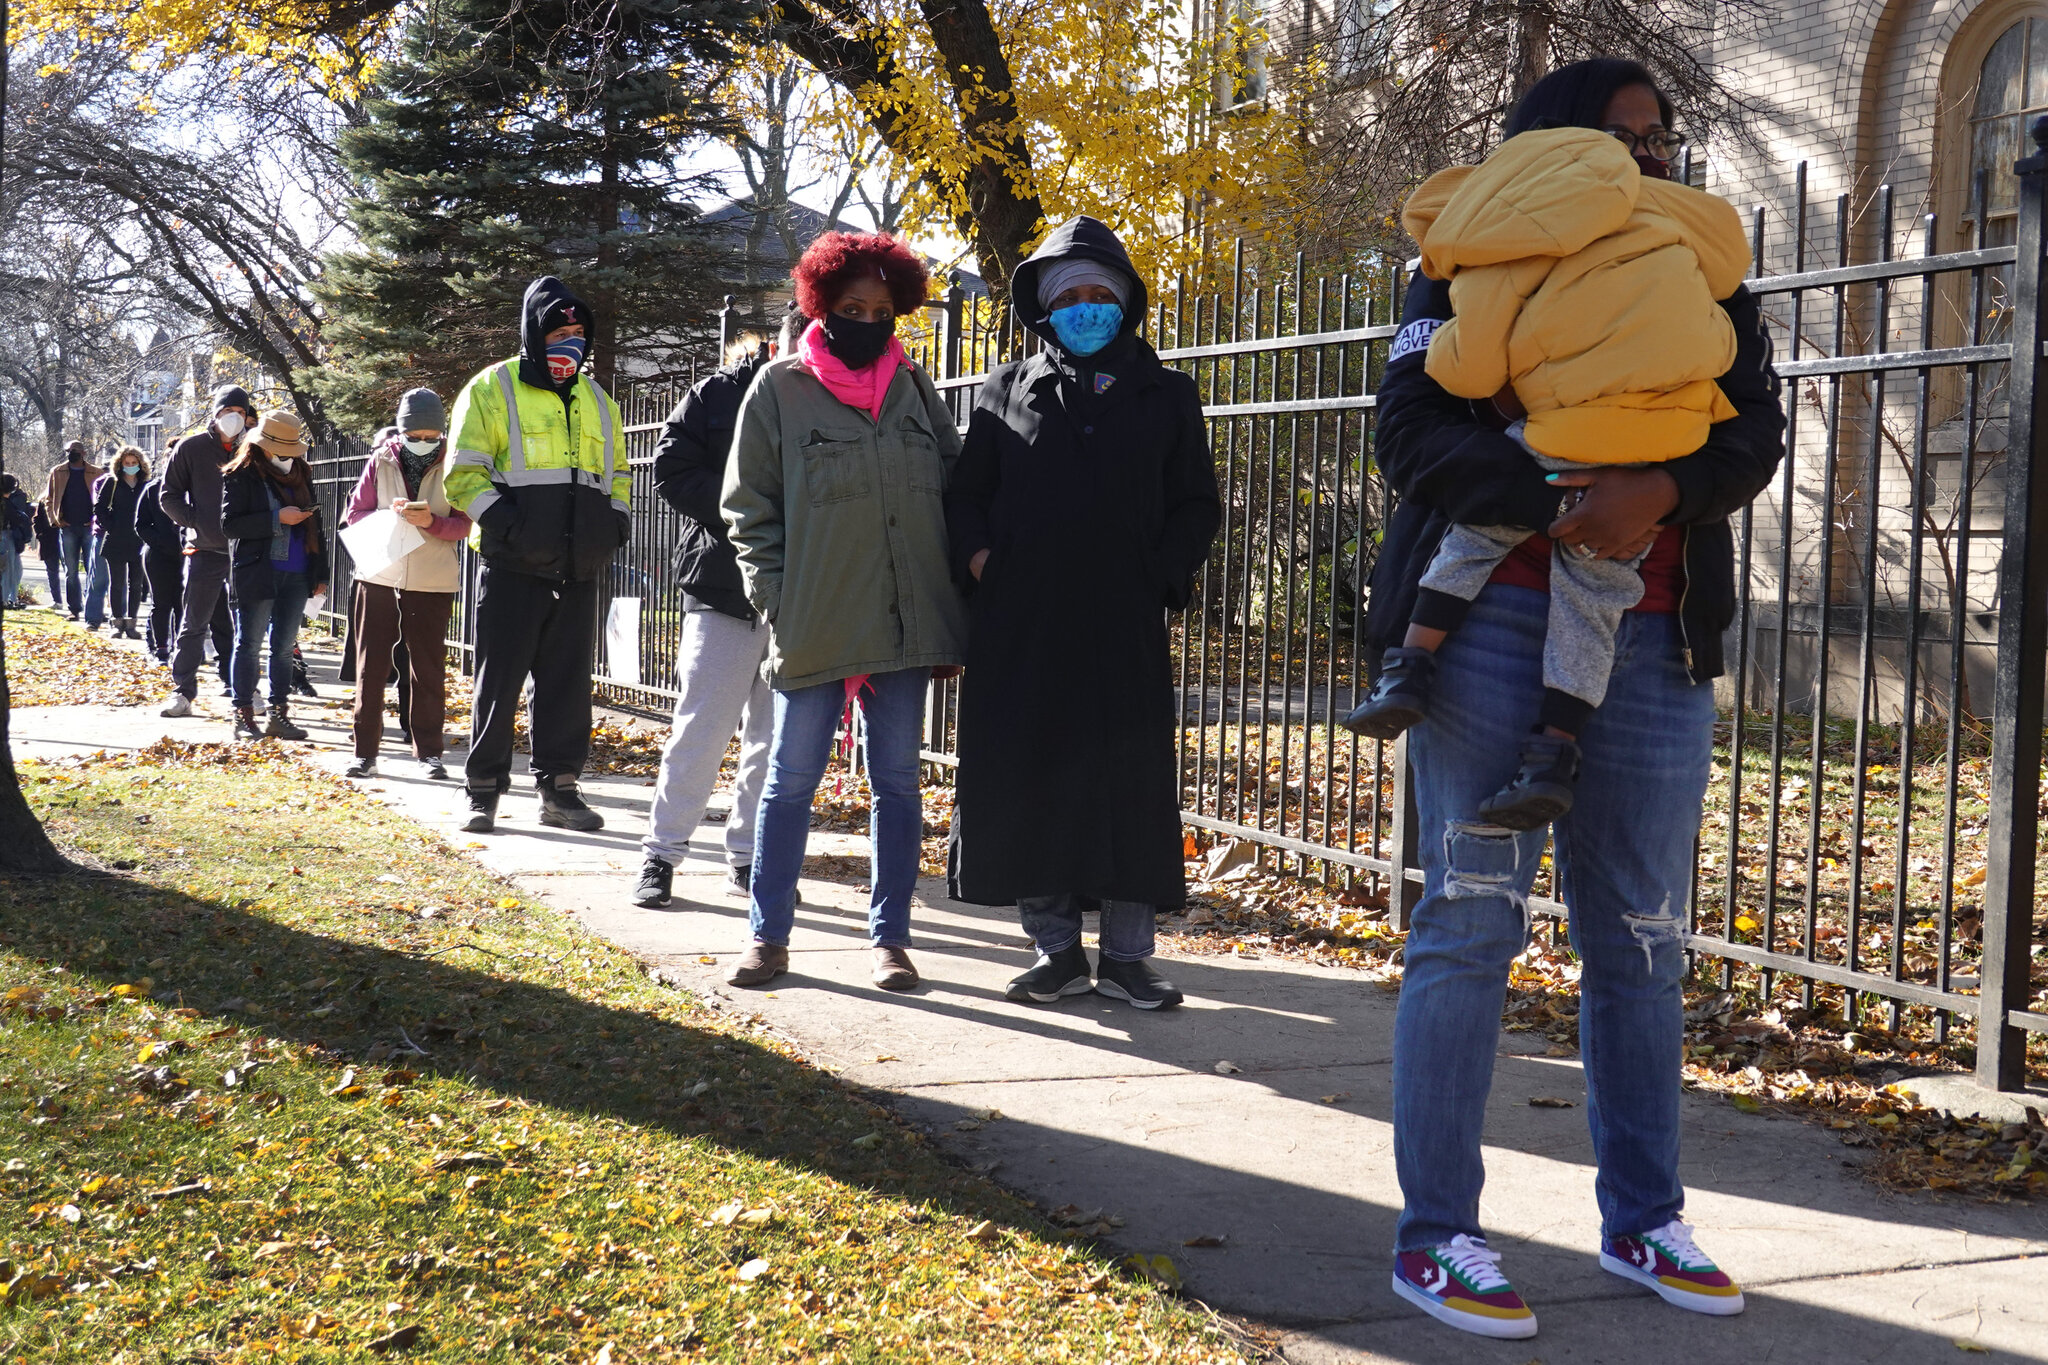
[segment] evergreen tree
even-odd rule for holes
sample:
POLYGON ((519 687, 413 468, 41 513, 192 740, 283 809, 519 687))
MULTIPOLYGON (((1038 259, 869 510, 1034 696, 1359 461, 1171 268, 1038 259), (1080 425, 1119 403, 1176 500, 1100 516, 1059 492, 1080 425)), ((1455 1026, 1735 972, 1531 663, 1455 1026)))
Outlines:
POLYGON ((342 158, 364 192, 349 208, 361 245, 329 257, 319 292, 325 311, 326 364, 308 378, 342 419, 366 431, 389 420, 400 392, 424 384, 449 397, 477 370, 516 351, 520 293, 536 275, 557 274, 592 305, 592 364, 607 385, 617 369, 653 367, 684 341, 712 329, 717 277, 689 195, 700 186, 679 167, 690 144, 725 127, 711 93, 759 6, 746 0, 473 0, 429 0, 408 19, 396 58, 380 67, 364 123, 341 135, 342 158))

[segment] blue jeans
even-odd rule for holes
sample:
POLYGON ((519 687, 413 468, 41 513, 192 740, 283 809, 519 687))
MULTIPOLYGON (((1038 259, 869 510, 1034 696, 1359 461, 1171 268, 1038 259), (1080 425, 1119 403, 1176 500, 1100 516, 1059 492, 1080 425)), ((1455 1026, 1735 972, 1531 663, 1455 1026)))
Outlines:
MULTIPOLYGON (((1105 899, 1099 902, 1100 949, 1102 957, 1121 962, 1135 962, 1154 954, 1157 908, 1147 903, 1105 899)), ((1051 956, 1075 946, 1082 934, 1082 908, 1074 894, 1018 898, 1021 925, 1042 955, 1051 956)))
MULTIPOLYGON (((859 696, 864 724, 864 760, 873 798, 870 820, 872 869, 869 929, 874 945, 909 947, 910 905, 920 867, 922 814, 919 790, 921 740, 930 669, 915 669, 870 675, 859 696)), ((776 691, 769 771, 754 834, 750 919, 756 941, 787 947, 793 926, 798 882, 807 842, 813 797, 825 771, 837 725, 846 703, 844 684, 837 681, 791 691, 776 691)))
POLYGON ((0 604, 8 608, 13 608, 19 598, 23 575, 22 552, 15 544, 11 535, 0 526, 0 604))
MULTIPOLYGON (((82 612, 81 569, 89 567, 92 557, 91 551, 92 533, 88 527, 59 527, 60 564, 64 575, 65 601, 74 617, 82 612)), ((53 600, 55 595, 56 575, 52 574, 53 600)))
POLYGON ((311 585, 302 571, 273 571, 274 595, 268 599, 246 600, 233 605, 234 651, 231 675, 234 707, 239 710, 254 710, 257 706, 258 665, 267 644, 270 705, 288 705, 292 679, 292 655, 311 585))
POLYGON ((83 615, 87 624, 95 629, 105 622, 106 616, 105 608, 110 582, 110 570, 104 556, 104 536, 96 531, 90 538, 86 560, 87 591, 83 615))
MULTIPOLYGON (((1678 1215, 1684 1200, 1678 1177, 1684 913, 1710 760, 1715 712, 1712 687, 1688 678, 1676 614, 1629 613, 1623 618, 1606 698, 1579 739, 1584 758, 1573 810, 1553 829, 1558 883, 1581 965, 1579 1031, 1604 1236, 1626 1236, 1657 1228, 1678 1215)), ((1441 648, 1429 718, 1409 733, 1427 887, 1413 914, 1395 1033, 1393 1080, 1396 1165, 1405 1203, 1396 1231, 1397 1251, 1422 1249, 1464 1234, 1481 1236, 1482 1136, 1510 964, 1527 944, 1526 901, 1544 848, 1544 830, 1516 834, 1472 821, 1471 812, 1514 774, 1519 744, 1535 724, 1541 692, 1547 602, 1539 591, 1492 584, 1441 648)))

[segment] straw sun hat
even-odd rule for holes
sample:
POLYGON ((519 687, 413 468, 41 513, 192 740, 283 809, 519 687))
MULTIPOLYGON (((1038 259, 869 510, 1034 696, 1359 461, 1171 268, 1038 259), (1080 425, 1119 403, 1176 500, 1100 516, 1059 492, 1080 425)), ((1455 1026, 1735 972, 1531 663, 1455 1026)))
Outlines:
POLYGON ((272 455, 283 457, 304 455, 311 446, 303 423, 297 415, 287 410, 266 411, 245 437, 245 441, 256 445, 272 455))

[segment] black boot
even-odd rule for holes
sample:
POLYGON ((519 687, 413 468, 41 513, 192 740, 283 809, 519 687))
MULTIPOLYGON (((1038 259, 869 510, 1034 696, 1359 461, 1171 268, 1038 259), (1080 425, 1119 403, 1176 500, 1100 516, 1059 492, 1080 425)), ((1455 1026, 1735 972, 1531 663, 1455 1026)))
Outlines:
POLYGON ((257 726, 252 708, 237 708, 234 712, 234 722, 233 735, 235 740, 261 740, 264 736, 263 731, 257 726))
POLYGON ((641 908, 658 908, 668 905, 672 897, 672 883, 673 865, 666 860, 650 855, 643 860, 632 903, 641 908))
POLYGON ((1151 967, 1149 958, 1131 962, 1120 962, 1103 956, 1098 960, 1094 990, 1099 994, 1123 1000, 1139 1009, 1152 1010, 1177 1006, 1183 1001, 1183 993, 1151 967))
POLYGON ((1372 739, 1391 740, 1426 717, 1433 689, 1436 665, 1434 652, 1418 648, 1398 647, 1384 651, 1380 675, 1364 702, 1343 719, 1342 724, 1354 733, 1372 739))
POLYGON ((1040 954, 1034 966, 1011 981, 1005 991, 1007 999, 1020 1002, 1053 1003, 1065 996, 1086 993, 1093 988, 1085 949, 1078 942, 1053 955, 1040 954))
POLYGON ((1520 768, 1508 784, 1482 804, 1477 812, 1479 820, 1513 830, 1531 830, 1549 823, 1571 810, 1580 763, 1580 748, 1570 739, 1537 733, 1525 738, 1520 753, 1520 768))
POLYGON ((272 704, 268 709, 268 717, 264 732, 268 736, 288 740, 305 740, 308 736, 308 731, 292 723, 289 717, 287 705, 282 704, 272 704))
POLYGON ((577 777, 572 774, 557 775, 538 775, 537 782, 541 804, 540 822, 545 825, 581 832, 591 832, 603 828, 603 818, 583 801, 577 789, 577 777))
POLYGON ((489 790, 466 788, 467 803, 471 814, 462 828, 467 833, 489 833, 494 829, 496 812, 500 795, 495 789, 489 790))

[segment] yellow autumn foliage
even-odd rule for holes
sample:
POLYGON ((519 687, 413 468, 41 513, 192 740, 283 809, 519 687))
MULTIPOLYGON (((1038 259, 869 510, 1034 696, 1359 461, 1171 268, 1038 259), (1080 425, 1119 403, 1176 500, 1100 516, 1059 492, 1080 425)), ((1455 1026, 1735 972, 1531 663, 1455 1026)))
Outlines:
POLYGON ((872 0, 865 37, 890 54, 895 75, 887 84, 862 88, 857 99, 819 103, 811 116, 846 121, 886 114, 903 126, 889 157, 912 185, 904 226, 912 232, 949 229, 968 213, 968 169, 985 157, 1002 158, 1001 133, 1021 129, 1030 164, 1006 167, 1021 195, 1037 194, 1044 216, 1041 232, 1078 213, 1096 217, 1116 228, 1143 273, 1168 278, 1199 263, 1207 244, 1271 219, 1282 206, 1294 144, 1279 113, 1262 100, 1217 113, 1217 90, 1234 86, 1264 36, 1242 26, 1221 37, 1197 35, 1189 26, 1190 7, 1176 0, 995 0, 988 6, 1010 69, 1015 115, 975 137, 965 124, 979 102, 1002 100, 977 71, 966 94, 955 90, 916 0, 872 0))
POLYGON ((320 86, 342 93, 354 91, 365 56, 394 25, 398 0, 201 0, 14 0, 11 38, 72 35, 91 41, 115 43, 139 55, 172 62, 200 55, 248 59, 296 70, 320 86))

